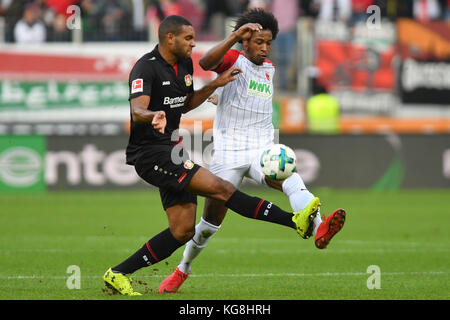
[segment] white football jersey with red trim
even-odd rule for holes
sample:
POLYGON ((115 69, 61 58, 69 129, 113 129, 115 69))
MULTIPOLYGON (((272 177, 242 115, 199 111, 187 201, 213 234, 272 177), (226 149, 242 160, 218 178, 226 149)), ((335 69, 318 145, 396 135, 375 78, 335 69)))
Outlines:
POLYGON ((217 106, 216 116, 214 122, 214 148, 216 151, 239 150, 252 150, 259 149, 272 144, 274 137, 274 129, 272 121, 273 105, 272 107, 273 87, 273 79, 275 71, 274 65, 268 59, 261 65, 256 65, 249 60, 241 53, 231 48, 224 57, 224 62, 214 71, 221 73, 230 68, 239 67, 243 72, 237 75, 237 79, 229 83, 220 90, 219 102, 217 106))

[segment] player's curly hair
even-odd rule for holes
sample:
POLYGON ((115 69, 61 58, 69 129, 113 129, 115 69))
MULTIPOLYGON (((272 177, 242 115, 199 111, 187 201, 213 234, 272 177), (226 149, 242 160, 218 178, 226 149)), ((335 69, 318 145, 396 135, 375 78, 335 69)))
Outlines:
POLYGON ((238 30, 240 27, 248 23, 257 23, 261 25, 264 30, 270 30, 272 33, 272 39, 275 40, 279 31, 278 24, 277 20, 272 13, 266 11, 260 8, 255 8, 257 9, 252 9, 247 11, 243 13, 237 18, 235 26, 234 31, 238 30))

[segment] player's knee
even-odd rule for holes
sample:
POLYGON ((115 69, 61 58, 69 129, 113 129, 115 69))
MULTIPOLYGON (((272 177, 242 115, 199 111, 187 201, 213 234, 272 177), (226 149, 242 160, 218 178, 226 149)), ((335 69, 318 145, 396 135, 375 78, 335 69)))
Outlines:
POLYGON ((227 201, 234 192, 236 190, 234 186, 229 182, 218 177, 214 180, 213 184, 214 196, 215 199, 223 201, 227 201))
POLYGON ((183 244, 187 242, 193 237, 195 233, 195 229, 194 226, 187 227, 181 226, 171 230, 171 231, 173 235, 176 240, 183 244))

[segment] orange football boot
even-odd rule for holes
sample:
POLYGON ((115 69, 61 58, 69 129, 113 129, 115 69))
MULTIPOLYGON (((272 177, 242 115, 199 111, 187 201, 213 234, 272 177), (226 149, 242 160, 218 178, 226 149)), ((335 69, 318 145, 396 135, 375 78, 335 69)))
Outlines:
POLYGON ((324 221, 320 224, 317 230, 315 237, 315 244, 317 248, 321 249, 325 249, 331 240, 335 235, 337 233, 341 230, 345 222, 346 214, 345 209, 337 209, 325 219, 325 217, 322 217, 324 221))
POLYGON ((177 267, 175 271, 164 280, 161 283, 159 287, 159 293, 175 293, 187 278, 188 274, 181 272, 178 267, 177 267))

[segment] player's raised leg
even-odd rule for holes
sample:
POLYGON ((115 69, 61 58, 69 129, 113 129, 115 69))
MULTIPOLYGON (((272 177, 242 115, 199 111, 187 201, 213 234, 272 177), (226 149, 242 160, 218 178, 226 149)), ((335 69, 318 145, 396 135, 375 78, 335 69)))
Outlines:
MULTIPOLYGON (((185 189, 190 192, 216 200, 217 206, 222 204, 226 207, 245 217, 266 221, 286 226, 295 229, 304 238, 306 238, 311 229, 312 222, 317 214, 319 207, 319 198, 314 198, 303 211, 291 213, 284 211, 272 203, 260 198, 250 196, 237 190, 231 183, 220 178, 203 168, 200 168, 194 175, 185 189)), ((172 274, 161 283, 159 292, 175 292, 186 279, 190 270, 187 268, 181 271, 184 267, 182 263, 172 274)), ((216 219, 220 224, 225 214, 226 210, 211 210, 213 215, 211 219, 216 219), (220 220, 217 216, 221 216, 220 220)), ((193 258, 202 250, 202 246, 193 242, 191 245, 193 250, 190 252, 193 258)), ((203 227, 211 235, 217 231, 212 224, 207 223, 203 223, 203 227)), ((200 233, 196 239, 201 242, 200 233)))
MULTIPOLYGON (((307 188, 302 178, 298 173, 294 173, 286 179, 279 181, 273 180, 265 176, 259 163, 258 159, 254 159, 249 170, 249 177, 260 183, 265 183, 271 187, 284 192, 289 199, 291 206, 294 211, 301 212, 306 209, 316 199, 312 193, 307 188)), ((335 211, 323 222, 319 210, 313 221, 305 235, 306 239, 315 233, 315 244, 317 248, 322 249, 326 247, 337 232, 341 230, 345 221, 345 212, 342 208, 335 211)))
POLYGON ((322 221, 320 217, 320 200, 311 193, 306 187, 300 175, 296 172, 284 180, 272 180, 263 173, 260 163, 260 157, 258 156, 253 159, 248 172, 248 176, 252 179, 261 184, 265 184, 284 193, 288 197, 291 207, 296 213, 293 219, 295 220, 297 227, 297 231, 302 238, 307 239, 313 234, 322 221))
MULTIPOLYGON (((320 213, 318 213, 311 226, 312 226, 308 233, 308 237, 315 233, 315 244, 318 249, 325 249, 331 240, 342 228, 345 222, 345 209, 338 209, 328 216, 323 222, 320 213)), ((300 176, 296 173, 295 173, 282 183, 282 190, 289 198, 293 210, 299 210, 315 197, 309 192, 300 176)))
POLYGON ((266 221, 286 226, 297 230, 297 225, 293 220, 294 214, 283 210, 274 204, 263 199, 250 196, 234 188, 232 184, 216 176, 204 168, 200 168, 195 174, 187 186, 186 190, 193 193, 225 202, 226 207, 243 216, 254 219, 266 221))

